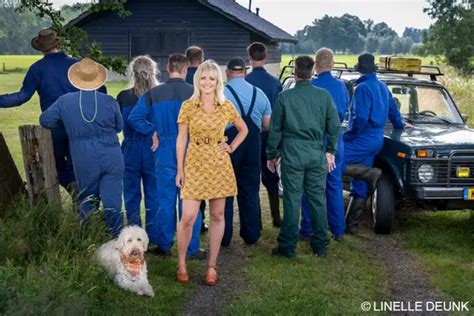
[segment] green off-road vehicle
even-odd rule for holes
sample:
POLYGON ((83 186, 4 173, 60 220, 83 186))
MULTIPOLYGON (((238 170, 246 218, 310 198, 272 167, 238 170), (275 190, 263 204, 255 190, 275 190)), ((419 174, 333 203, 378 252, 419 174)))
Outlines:
MULTIPOLYGON (((391 122, 386 123, 384 144, 375 161, 375 166, 381 168, 383 172, 378 182, 377 187, 370 200, 374 231, 378 233, 386 234, 391 232, 394 222, 395 211, 400 209, 419 210, 441 210, 474 209, 474 130, 466 126, 467 116, 460 113, 454 101, 445 87, 436 81, 437 77, 443 75, 437 67, 422 67, 422 72, 409 72, 382 70, 377 71, 378 78, 387 84, 404 119, 414 127, 406 130, 393 129, 391 122)), ((345 65, 334 69, 333 75, 345 81, 352 94, 354 81, 361 75, 345 65)), ((291 89, 295 84, 294 76, 290 75, 283 78, 282 82, 285 89, 291 89)), ((345 177, 345 189, 348 189, 348 181, 345 177)), ((287 70, 288 65, 283 69, 282 74, 287 70)))

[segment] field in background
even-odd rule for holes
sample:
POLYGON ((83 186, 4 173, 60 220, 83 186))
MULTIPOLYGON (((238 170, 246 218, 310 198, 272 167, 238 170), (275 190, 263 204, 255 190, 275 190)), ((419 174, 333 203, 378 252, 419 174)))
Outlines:
MULTIPOLYGON (((135 313, 140 310, 150 313, 164 313, 175 314, 180 308, 184 295, 192 293, 194 284, 185 289, 174 281, 175 258, 164 260, 152 256, 149 262, 151 281, 156 287, 158 295, 155 299, 149 300, 139 298, 114 286, 96 266, 90 267, 90 259, 93 243, 101 241, 102 236, 84 238, 80 231, 73 229, 78 225, 77 221, 35 214, 26 207, 9 213, 13 216, 8 222, 0 220, 0 259, 9 258, 8 264, 0 268, 0 315, 10 310, 17 313, 31 309, 39 313, 73 311, 83 315, 86 311, 98 313, 135 313), (24 234, 17 236, 16 232, 31 232, 31 236, 24 234), (33 259, 17 261, 28 255, 33 259), (57 230, 63 235, 57 240, 57 230), (13 289, 8 288, 12 283, 17 287, 13 289), (5 239, 11 233, 12 239, 5 239)), ((349 237, 341 244, 332 245, 331 254, 327 261, 317 261, 306 246, 300 246, 300 257, 296 262, 288 263, 269 256, 270 250, 274 245, 277 231, 270 227, 266 197, 262 196, 262 210, 265 215, 263 237, 246 264, 245 275, 249 276, 250 290, 241 294, 241 299, 228 307, 228 314, 265 313, 269 311, 285 314, 312 310, 318 313, 358 313, 361 300, 380 300, 388 295, 386 276, 379 263, 364 251, 364 238, 349 237)), ((424 264, 433 284, 439 289, 444 300, 465 301, 474 298, 474 274, 472 244, 473 212, 443 212, 403 213, 399 215, 394 237, 404 241, 406 245, 424 264)), ((25 124, 37 124, 40 112, 37 94, 26 104, 12 109, 0 109, 0 130, 4 135, 19 171, 24 174, 17 126, 25 124)), ((0 56, 0 94, 19 91, 25 74, 25 68, 42 56, 0 56), (2 62, 6 62, 7 71, 2 73, 2 62)), ((472 122, 474 115, 474 83, 472 78, 460 77, 451 67, 442 67, 447 75, 441 80, 447 86, 462 112, 469 113, 472 122)), ((125 82, 107 83, 109 93, 113 96, 127 86, 125 82)), ((337 56, 335 60, 345 62, 351 67, 358 60, 355 56, 337 56)), ((191 272, 196 275, 204 270, 199 264, 190 263, 191 272)), ((285 55, 281 64, 287 63, 291 56, 285 55)))

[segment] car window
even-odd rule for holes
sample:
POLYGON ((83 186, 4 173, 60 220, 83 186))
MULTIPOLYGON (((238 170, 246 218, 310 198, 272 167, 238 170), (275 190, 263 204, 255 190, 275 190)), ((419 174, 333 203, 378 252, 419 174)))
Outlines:
POLYGON ((462 124, 463 121, 452 100, 446 91, 442 88, 417 85, 402 85, 390 84, 389 87, 392 93, 394 100, 403 116, 414 121, 428 123, 440 123, 442 124, 447 122, 451 123, 462 124))

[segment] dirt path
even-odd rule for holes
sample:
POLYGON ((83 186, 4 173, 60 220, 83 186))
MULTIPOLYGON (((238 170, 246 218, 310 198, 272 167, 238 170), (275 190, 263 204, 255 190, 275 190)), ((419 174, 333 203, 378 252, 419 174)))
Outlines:
MULTIPOLYGON (((363 241, 363 250, 383 264, 386 277, 386 286, 389 290, 388 297, 380 298, 384 301, 398 301, 406 303, 419 301, 424 302, 442 301, 441 296, 434 286, 430 283, 428 273, 416 257, 408 252, 401 241, 392 235, 377 235, 372 232, 370 215, 367 211, 367 215, 364 219, 361 231, 358 237, 363 241)), ((247 289, 248 284, 243 269, 249 262, 250 249, 244 247, 239 237, 234 235, 231 247, 222 249, 219 256, 218 269, 220 277, 218 287, 206 287, 201 280, 196 278, 203 278, 202 273, 191 280, 196 285, 196 290, 185 305, 182 311, 182 315, 220 315, 227 306, 238 299, 239 295, 247 289)), ((238 230, 238 223, 234 223, 234 232, 238 230)), ((202 262, 202 271, 205 271, 205 262, 202 262)), ((401 315, 407 313, 395 313, 401 315)), ((420 313, 424 315, 429 313, 420 313)))
MULTIPOLYGON (((368 216, 364 220, 364 226, 359 238, 365 239, 366 248, 368 252, 381 262, 383 263, 386 277, 387 286, 389 290, 389 297, 383 299, 386 301, 398 301, 407 303, 419 301, 423 302, 423 307, 428 302, 439 301, 443 300, 437 289, 430 283, 428 274, 426 270, 415 256, 408 252, 401 241, 392 235, 377 235, 372 232, 371 224, 371 220, 368 216)), ((393 313, 402 315, 407 313, 393 313)), ((417 313, 422 315, 430 313, 417 313)), ((442 315, 438 312, 437 315, 442 315)))
MULTIPOLYGON (((210 287, 203 284, 203 280, 194 279, 190 280, 197 285, 195 293, 185 305, 182 311, 182 315, 220 315, 226 306, 237 298, 242 293, 246 290, 248 283, 242 270, 246 263, 249 254, 248 249, 243 246, 239 239, 235 238, 232 242, 231 246, 227 248, 222 248, 219 255, 218 264, 219 282, 218 286, 210 287)), ((205 261, 203 263, 201 271, 205 271, 205 261)), ((198 277, 203 277, 203 274, 198 277)))

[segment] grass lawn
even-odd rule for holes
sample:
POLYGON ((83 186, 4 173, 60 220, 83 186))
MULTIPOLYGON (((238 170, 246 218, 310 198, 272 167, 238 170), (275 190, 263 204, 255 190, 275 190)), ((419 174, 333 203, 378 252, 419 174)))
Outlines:
MULTIPOLYGON (((194 284, 184 287, 174 280, 176 257, 165 259, 148 256, 149 277, 157 295, 154 299, 142 298, 117 288, 90 259, 97 245, 105 240, 104 228, 98 224, 95 230, 87 232, 80 230, 77 217, 69 210, 61 213, 45 208, 31 209, 20 202, 16 209, 8 210, 6 217, 0 220, 0 314, 92 314, 172 314, 179 313, 187 295, 191 295, 196 288, 194 284)), ((342 243, 332 242, 329 256, 324 259, 313 256, 307 243, 300 242, 297 259, 293 260, 272 257, 268 254, 275 243, 277 230, 273 229, 268 215, 264 219, 262 238, 245 265, 244 272, 249 282, 247 290, 238 295, 240 299, 228 305, 223 313, 230 314, 352 314, 360 312, 360 303, 364 301, 379 301, 388 297, 387 278, 380 263, 366 252, 363 239, 349 237, 342 243)), ((447 299, 458 301, 472 300, 474 296, 474 260, 472 227, 474 223, 472 210, 467 212, 412 213, 400 215, 395 237, 406 242, 406 247, 425 264, 434 284, 447 299)), ((4 135, 20 172, 24 174, 17 126, 25 124, 37 124, 40 112, 37 94, 26 105, 11 109, 0 109, 0 130, 4 135)), ((459 77, 451 69, 445 68, 450 72, 445 81, 462 111, 474 115, 472 104, 474 100, 472 79, 459 77)), ((24 71, 0 73, 0 94, 18 91, 24 76, 24 71)), ((26 69, 39 56, 0 56, 0 72, 3 60, 14 68, 26 69)), ((113 97, 127 85, 123 82, 106 84, 113 97)), ((335 60, 347 62, 352 67, 357 56, 338 56, 335 60)), ((190 272, 198 274, 198 264, 190 262, 190 272)), ((263 213, 268 214, 268 206, 263 206, 263 213)))
POLYGON ((474 211, 452 211, 450 212, 430 212, 405 214, 398 219, 395 237, 399 239, 405 241, 409 249, 413 251, 419 257, 429 270, 433 284, 444 292, 446 300, 470 301, 470 311, 474 310, 474 230, 474 211))

